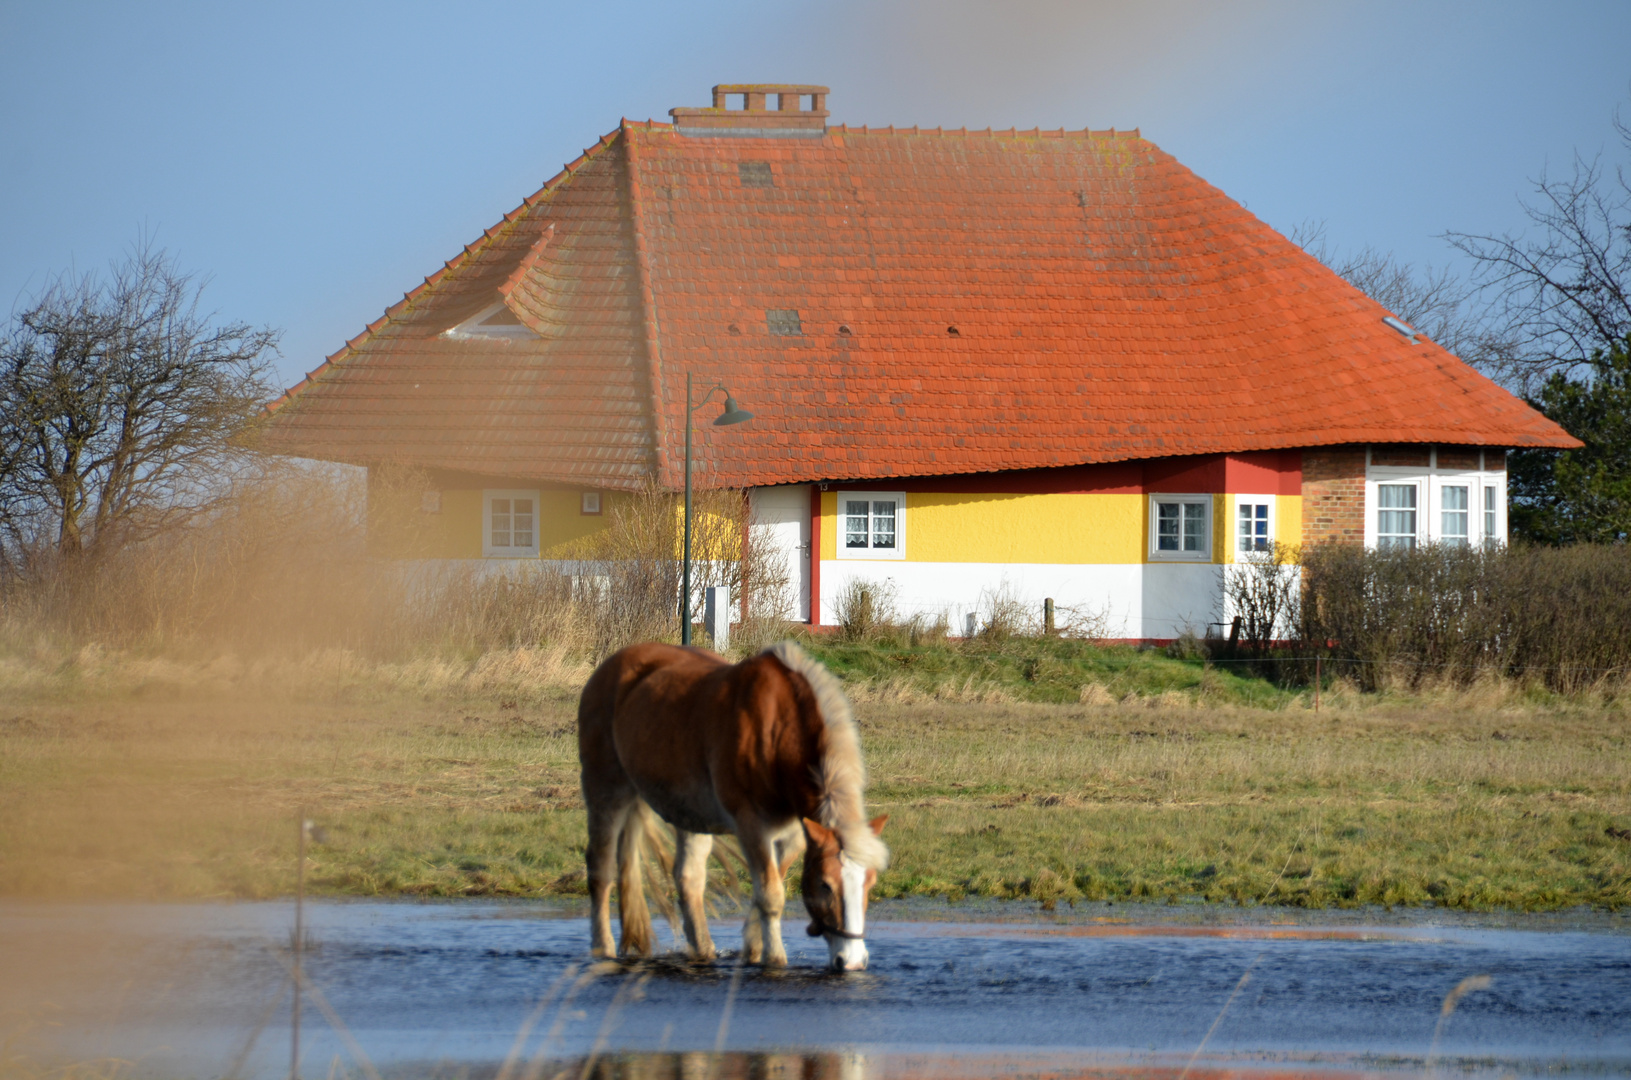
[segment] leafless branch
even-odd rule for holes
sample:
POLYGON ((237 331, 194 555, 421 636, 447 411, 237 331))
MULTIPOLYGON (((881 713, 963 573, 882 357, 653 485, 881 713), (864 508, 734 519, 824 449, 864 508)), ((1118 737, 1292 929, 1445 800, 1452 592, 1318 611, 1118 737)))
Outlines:
POLYGON ((245 453, 235 442, 254 421, 270 391, 267 378, 278 332, 237 323, 218 323, 200 308, 202 284, 179 270, 165 253, 142 243, 104 279, 93 274, 60 277, 13 319, 0 342, 0 550, 13 570, 31 552, 79 553, 142 538, 208 508, 245 453))
MULTIPOLYGON (((1486 235, 1450 232, 1445 239, 1475 260, 1474 283, 1489 300, 1493 324, 1509 328, 1510 361, 1529 385, 1556 371, 1573 375, 1596 351, 1608 349, 1631 333, 1631 185, 1623 168, 1606 171, 1600 158, 1575 157, 1571 175, 1556 180, 1544 173, 1534 181, 1534 198, 1523 206, 1532 228, 1520 232, 1486 235)), ((1617 114, 1614 124, 1623 146, 1631 151, 1631 129, 1617 114)))

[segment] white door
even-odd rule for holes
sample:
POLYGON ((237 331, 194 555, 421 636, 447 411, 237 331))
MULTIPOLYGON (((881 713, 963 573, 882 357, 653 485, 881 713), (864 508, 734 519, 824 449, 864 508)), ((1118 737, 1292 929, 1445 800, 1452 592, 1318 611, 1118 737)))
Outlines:
POLYGON ((765 560, 767 582, 758 589, 758 595, 750 597, 750 604, 756 613, 779 616, 792 621, 808 621, 810 589, 810 485, 789 485, 753 489, 749 495, 754 529, 751 542, 760 546, 760 554, 765 560))

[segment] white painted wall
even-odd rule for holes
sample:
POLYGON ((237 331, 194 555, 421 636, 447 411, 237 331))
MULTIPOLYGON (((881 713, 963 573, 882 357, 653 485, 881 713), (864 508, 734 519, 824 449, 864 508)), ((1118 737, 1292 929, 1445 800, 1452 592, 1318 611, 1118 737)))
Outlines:
POLYGON ((973 611, 984 625, 994 597, 1008 596, 1022 603, 1040 625, 1044 598, 1052 597, 1059 608, 1074 607, 1105 617, 1105 636, 1117 638, 1172 638, 1187 629, 1204 636, 1207 624, 1223 619, 1222 567, 1214 564, 1018 564, 950 563, 848 559, 821 561, 821 624, 837 625, 837 601, 846 583, 860 578, 891 587, 897 615, 905 620, 915 616, 931 620, 944 614, 954 636, 963 634, 967 614, 973 611))
POLYGON ((787 583, 780 596, 758 596, 749 599, 758 614, 775 615, 794 621, 808 621, 810 590, 811 495, 809 485, 789 485, 754 489, 750 493, 750 509, 752 526, 752 541, 769 549, 757 552, 757 557, 773 560, 787 583))

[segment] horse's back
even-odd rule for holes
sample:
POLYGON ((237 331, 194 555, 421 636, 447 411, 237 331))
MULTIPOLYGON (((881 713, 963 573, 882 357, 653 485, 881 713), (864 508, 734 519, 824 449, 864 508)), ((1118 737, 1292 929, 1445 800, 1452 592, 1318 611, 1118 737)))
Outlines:
MULTIPOLYGON (((581 695, 578 713, 579 748, 586 798, 592 784, 616 784, 627 781, 627 769, 617 751, 616 734, 620 715, 627 719, 631 710, 626 707, 631 697, 640 697, 639 690, 660 672, 672 672, 677 668, 706 670, 725 666, 723 658, 704 650, 653 642, 629 646, 604 660, 590 677, 581 695)), ((652 712, 649 706, 632 710, 642 718, 652 712)))

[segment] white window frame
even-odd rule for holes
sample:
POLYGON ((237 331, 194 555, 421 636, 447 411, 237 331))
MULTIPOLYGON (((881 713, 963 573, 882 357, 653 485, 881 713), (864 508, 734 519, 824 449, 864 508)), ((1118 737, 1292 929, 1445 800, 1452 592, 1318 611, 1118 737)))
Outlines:
POLYGON ((1242 550, 1240 545, 1241 537, 1241 525, 1239 510, 1241 505, 1266 505, 1268 509, 1267 522, 1269 552, 1273 552, 1273 546, 1277 539, 1277 501, 1274 495, 1258 494, 1237 494, 1232 496, 1230 545, 1232 557, 1237 560, 1243 555, 1254 553, 1257 549, 1242 550))
POLYGON ((1507 506, 1504 473, 1499 477, 1486 473, 1479 484, 1475 514, 1479 526, 1478 543, 1491 546, 1505 546, 1507 539, 1507 506), (1487 529, 1485 502, 1487 490, 1495 493, 1493 510, 1494 528, 1492 532, 1487 529))
POLYGON ((1415 487, 1416 497, 1413 509, 1416 523, 1414 548, 1419 548, 1431 542, 1431 515, 1433 511, 1432 495, 1428 490, 1427 478, 1418 471, 1406 475, 1392 476, 1380 476, 1367 481, 1365 513, 1366 547, 1372 549, 1380 548, 1380 515, 1382 511, 1379 490, 1382 485, 1415 487))
MULTIPOLYGON (((1417 488, 1417 546, 1442 543, 1446 538, 1443 533, 1443 492, 1446 487, 1461 486, 1468 488, 1469 498, 1467 543, 1471 548, 1491 544, 1503 547, 1507 541, 1507 475, 1504 470, 1456 468, 1443 470, 1437 466, 1438 454, 1434 449, 1428 467, 1390 466, 1370 466, 1367 470, 1365 490, 1365 547, 1377 549, 1380 505, 1379 488, 1381 484, 1414 484, 1417 488), (1491 535, 1485 530, 1484 490, 1495 489, 1496 531, 1491 535)), ((1485 451, 1486 466, 1490 455, 1498 455, 1500 451, 1485 451)))
POLYGON ((1476 475, 1463 480, 1453 477, 1444 477, 1431 485, 1434 489, 1436 518, 1433 524, 1438 531, 1441 543, 1448 543, 1452 540, 1461 541, 1469 548, 1480 547, 1482 504, 1484 486, 1476 475), (1459 512, 1466 515, 1466 532, 1452 537, 1445 527, 1445 516, 1453 511, 1445 503, 1447 491, 1453 488, 1460 488, 1466 491, 1466 504, 1459 512))
POLYGON ((837 494, 835 535, 837 558, 853 560, 904 560, 906 556, 906 494, 899 491, 841 491, 837 494), (866 500, 869 504, 869 520, 868 537, 870 545, 873 536, 872 523, 872 503, 893 500, 896 506, 895 527, 895 545, 893 549, 868 547, 863 549, 847 547, 847 503, 852 500, 866 500))
MULTIPOLYGON (((1214 507, 1215 496, 1211 494, 1158 493, 1148 495, 1149 556, 1150 561, 1209 562, 1213 560, 1214 507), (1185 551, 1167 551, 1159 549, 1159 506, 1163 503, 1199 504, 1204 505, 1203 550, 1197 552, 1185 551)), ((1180 510, 1180 543, 1182 535, 1182 514, 1180 510)))
POLYGON ((580 516, 597 516, 602 514, 603 497, 601 492, 597 490, 582 491, 580 495, 580 516))
POLYGON ((515 558, 536 558, 539 554, 539 544, 541 499, 539 490, 519 489, 484 489, 482 493, 482 531, 483 551, 484 557, 515 558), (528 546, 496 546, 492 543, 493 503, 495 499, 518 499, 532 499, 533 513, 532 543, 528 546))

